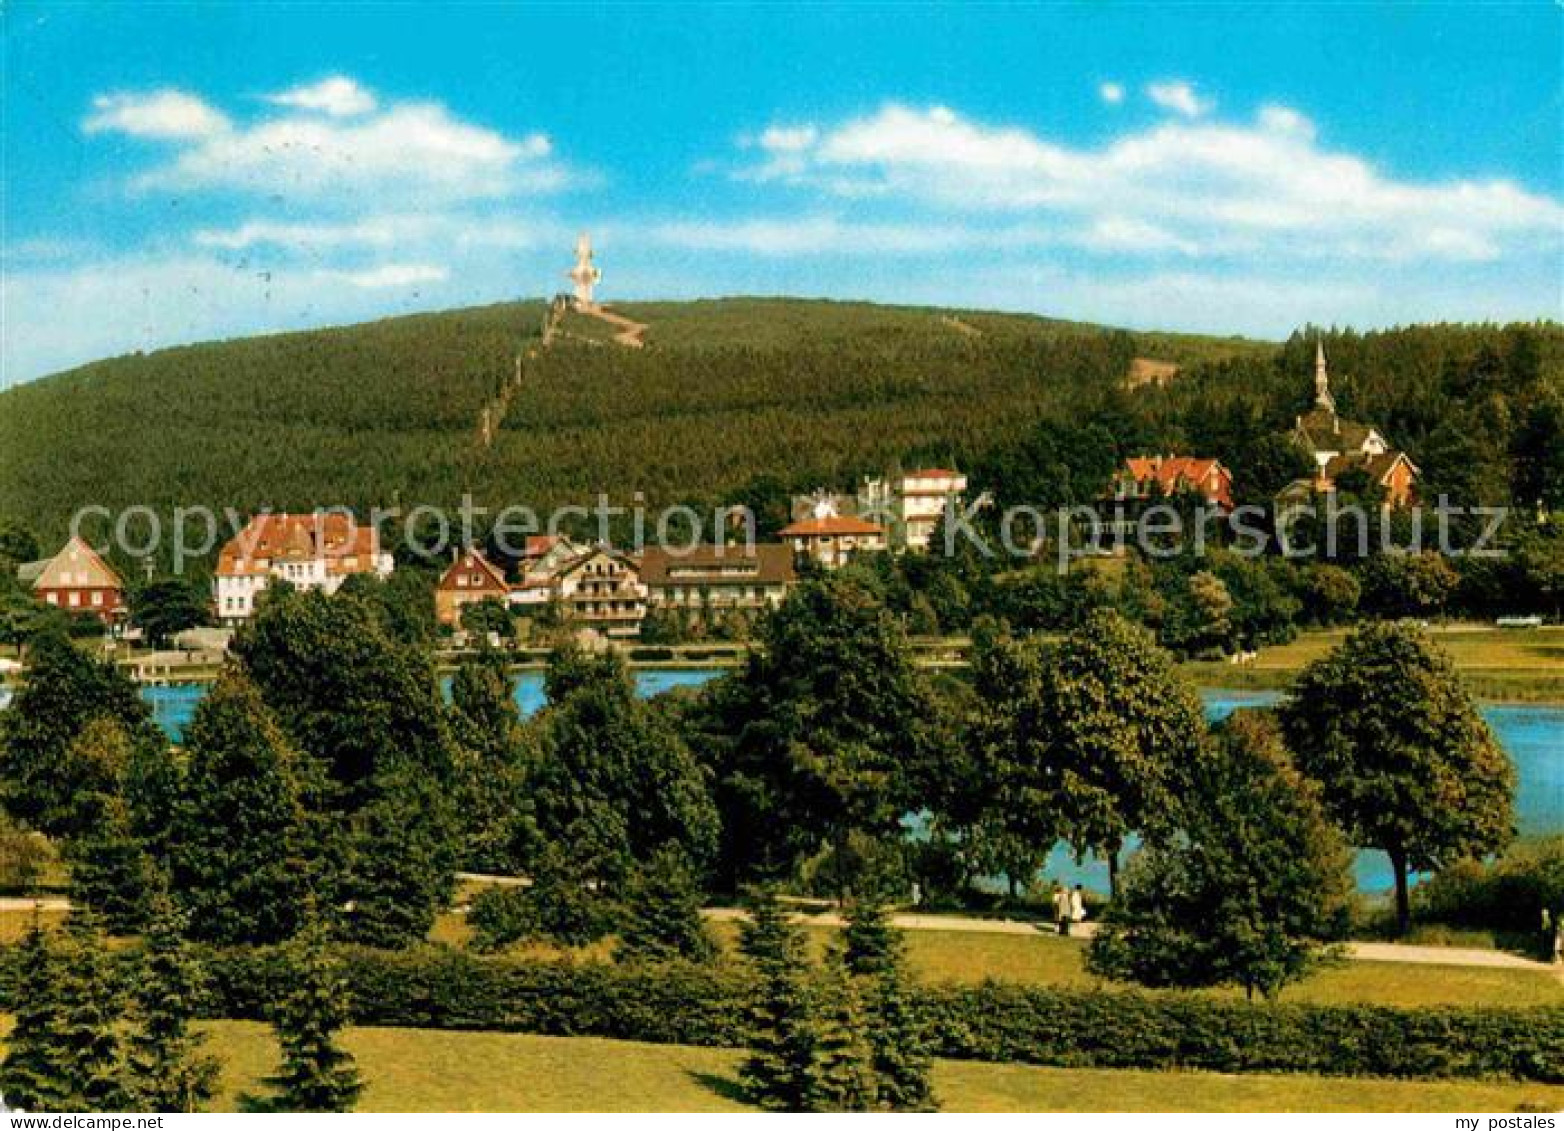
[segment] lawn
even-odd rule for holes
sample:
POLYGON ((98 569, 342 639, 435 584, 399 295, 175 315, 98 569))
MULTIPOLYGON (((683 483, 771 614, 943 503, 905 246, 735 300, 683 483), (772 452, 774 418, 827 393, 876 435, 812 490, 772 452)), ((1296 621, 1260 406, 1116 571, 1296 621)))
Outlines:
MULTIPOLYGON (((1564 1004, 1564 986, 1547 972, 1513 969, 1428 965, 1388 962, 1345 961, 1285 990, 1281 1000, 1323 1003, 1369 1002, 1393 1006, 1466 1005, 1485 1002, 1511 1005, 1564 1004)), ((977 981, 986 977, 1062 985, 1091 986, 1098 981, 1084 969, 1085 942, 1039 933, 1035 936, 922 930, 905 932, 910 963, 921 976, 934 980, 977 981)), ((831 933, 824 928, 812 932, 823 939, 831 933)))
MULTIPOLYGON (((1466 623, 1432 627, 1430 637, 1449 654, 1473 692, 1482 698, 1496 700, 1564 702, 1564 628, 1498 629, 1466 623)), ((1191 662, 1181 666, 1186 675, 1202 686, 1242 689, 1283 689, 1303 666, 1326 654, 1346 637, 1347 629, 1305 632, 1289 644, 1263 648, 1252 665, 1237 666, 1221 662, 1191 662)))
MULTIPOLYGON (((392 1029, 352 1029, 343 1042, 357 1059, 367 1085, 360 1107, 370 1111, 742 1111, 736 1069, 742 1053, 732 1050, 515 1034, 392 1029)), ((1234 1111, 1257 1110, 1417 1111, 1509 1111, 1523 1104, 1555 1110, 1564 1105, 1564 1088, 1505 1082, 1405 1081, 1309 1077, 1066 1069, 944 1061, 936 1064, 936 1088, 946 1111, 1234 1111)), ((273 1069, 276 1051, 268 1029, 253 1022, 219 1022, 208 1025, 210 1047, 224 1062, 222 1109, 232 1109, 241 1093, 258 1089, 262 1078, 273 1069)))

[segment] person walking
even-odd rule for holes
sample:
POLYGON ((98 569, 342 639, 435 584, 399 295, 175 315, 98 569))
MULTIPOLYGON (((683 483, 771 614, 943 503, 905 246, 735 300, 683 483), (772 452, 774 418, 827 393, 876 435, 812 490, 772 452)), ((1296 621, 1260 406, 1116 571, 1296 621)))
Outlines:
POLYGON ((1058 935, 1067 936, 1070 932, 1070 901, 1068 893, 1060 883, 1055 881, 1052 886, 1052 902, 1058 935))
POLYGON ((1078 883, 1070 893, 1069 900, 1069 919, 1072 924, 1082 923, 1086 917, 1083 887, 1078 883))

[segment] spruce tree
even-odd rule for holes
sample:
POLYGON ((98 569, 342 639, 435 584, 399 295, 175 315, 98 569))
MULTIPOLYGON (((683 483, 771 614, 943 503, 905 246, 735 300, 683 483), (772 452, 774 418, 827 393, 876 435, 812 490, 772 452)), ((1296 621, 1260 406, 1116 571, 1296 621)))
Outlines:
POLYGON ((160 884, 157 869, 144 843, 132 830, 129 808, 122 797, 112 796, 101 799, 100 816, 90 830, 70 845, 72 897, 79 903, 96 911, 108 932, 119 935, 134 934, 145 926, 148 918, 150 893, 160 884))
POLYGON ((205 973, 183 939, 184 921, 165 895, 155 898, 132 1003, 133 1028, 127 1038, 127 1089, 136 1108, 164 1112, 198 1112, 215 1092, 220 1062, 199 1052, 205 1037, 189 1028, 203 987, 205 973))
POLYGON ((757 975, 750 1011, 750 1051, 740 1069, 740 1078, 752 1101, 771 1111, 806 1111, 813 1099, 816 1050, 813 991, 802 932, 788 920, 774 892, 767 890, 752 893, 748 902, 749 919, 741 926, 741 949, 757 975))
POLYGON ((11 1108, 22 1111, 66 1110, 68 1090, 62 1068, 60 985, 59 959, 43 930, 35 922, 19 947, 19 961, 13 1009, 15 1023, 7 1042, 7 1054, 0 1066, 0 1093, 11 1108))
POLYGON ((874 1051, 865 1034, 867 1020, 860 992, 860 980, 853 977, 839 954, 833 954, 809 982, 807 1000, 814 1055, 808 1071, 808 1084, 802 1110, 810 1112, 861 1112, 870 1110, 878 1102, 874 1051))
POLYGON ((265 943, 286 939, 294 930, 306 885, 300 862, 304 824, 299 785, 299 757, 242 669, 227 668, 199 707, 185 735, 188 760, 168 836, 171 893, 177 905, 188 914, 191 937, 220 944, 265 943))
POLYGON ((632 877, 624 906, 625 922, 620 934, 620 954, 632 959, 653 962, 682 959, 698 962, 708 961, 715 955, 715 947, 701 917, 702 893, 686 857, 675 844, 663 848, 632 877))
POLYGON ((504 654, 484 646, 462 660, 451 682, 452 731, 458 746, 455 779, 461 837, 459 863, 471 871, 507 873, 515 870, 518 862, 514 850, 516 809, 525 801, 524 788, 528 769, 535 760, 529 731, 523 725, 513 695, 514 687, 504 654))
POLYGON ((105 729, 92 726, 97 721, 107 722, 133 743, 163 740, 134 684, 112 664, 94 659, 60 634, 51 631, 40 636, 31 647, 25 680, 0 721, 0 797, 9 813, 48 835, 68 837, 89 829, 93 815, 78 804, 93 794, 115 793, 120 766, 103 757, 105 729))
POLYGON ((849 901, 846 908, 846 922, 842 932, 843 956, 850 972, 858 976, 876 975, 899 962, 902 954, 902 941, 898 931, 892 926, 889 915, 883 903, 873 897, 860 895, 849 901))
POLYGON ((282 1052, 278 1073, 267 1079, 275 1094, 264 1107, 275 1112, 344 1112, 352 1110, 363 1087, 352 1056, 336 1044, 337 1034, 350 1020, 350 1005, 347 981, 327 949, 324 928, 312 917, 298 937, 289 944, 291 989, 274 1007, 272 1022, 282 1052))
POLYGON ((871 897, 859 897, 849 904, 843 938, 843 962, 850 974, 858 980, 869 1044, 872 1052, 876 1107, 886 1110, 928 1111, 937 1107, 931 1084, 931 1042, 927 1023, 918 1007, 905 964, 903 939, 881 903, 871 897))
POLYGON ((118 1029, 123 1019, 123 1000, 114 966, 99 921, 90 911, 76 910, 68 920, 58 954, 56 1034, 54 1039, 60 1052, 56 1065, 65 1092, 59 1103, 65 1111, 82 1112, 124 1111, 131 1105, 122 1083, 122 1052, 118 1029))

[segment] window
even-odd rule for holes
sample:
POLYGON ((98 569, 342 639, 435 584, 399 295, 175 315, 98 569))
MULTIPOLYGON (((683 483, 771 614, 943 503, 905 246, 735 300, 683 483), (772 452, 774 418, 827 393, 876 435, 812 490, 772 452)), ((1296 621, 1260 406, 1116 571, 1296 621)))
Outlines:
POLYGON ((101 607, 103 603, 103 593, 100 591, 94 591, 91 595, 91 604, 96 607, 101 607))
POLYGON ((68 595, 68 604, 72 607, 78 607, 80 604, 80 593, 72 589, 68 595))

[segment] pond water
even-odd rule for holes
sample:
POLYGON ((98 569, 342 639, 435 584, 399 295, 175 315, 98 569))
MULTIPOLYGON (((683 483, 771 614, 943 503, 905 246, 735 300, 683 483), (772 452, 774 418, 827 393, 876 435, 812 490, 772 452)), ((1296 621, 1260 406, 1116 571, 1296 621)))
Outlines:
MULTIPOLYGON (((1516 804, 1518 829, 1523 836, 1564 832, 1564 706, 1483 705, 1481 712, 1516 765, 1518 781, 1516 804)), ((176 741, 204 691, 198 684, 166 687, 146 687, 143 692, 160 724, 176 741)), ((1067 847, 1060 845, 1051 854, 1046 865, 1046 875, 1073 884, 1078 882, 1095 890, 1107 890, 1107 864, 1089 857, 1078 865, 1067 847)), ((708 669, 663 669, 637 671, 635 677, 640 694, 651 696, 676 687, 698 685, 723 673, 708 669)), ((1241 707, 1266 705, 1279 699, 1276 693, 1206 690, 1202 692, 1209 717, 1218 719, 1241 707)), ((1357 853, 1355 869, 1358 888, 1367 893, 1385 893, 1394 882, 1384 854, 1366 851, 1357 853)), ((519 673, 514 694, 520 711, 527 716, 544 705, 542 672, 519 673)))

